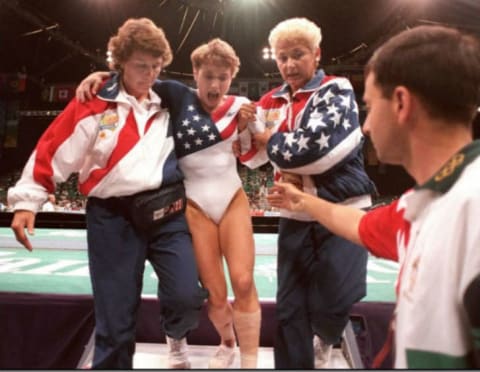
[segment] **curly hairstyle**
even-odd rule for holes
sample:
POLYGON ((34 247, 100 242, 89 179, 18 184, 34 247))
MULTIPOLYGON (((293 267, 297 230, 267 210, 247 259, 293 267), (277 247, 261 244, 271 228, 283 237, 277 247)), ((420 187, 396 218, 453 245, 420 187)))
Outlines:
POLYGON ((172 52, 168 41, 163 30, 155 25, 153 21, 147 18, 140 18, 136 19, 130 18, 123 25, 119 27, 117 34, 111 37, 108 43, 108 50, 110 54, 111 61, 109 63, 111 69, 119 70, 121 65, 126 62, 135 51, 141 51, 152 55, 156 57, 161 57, 163 61, 163 67, 168 66, 172 60, 172 52))

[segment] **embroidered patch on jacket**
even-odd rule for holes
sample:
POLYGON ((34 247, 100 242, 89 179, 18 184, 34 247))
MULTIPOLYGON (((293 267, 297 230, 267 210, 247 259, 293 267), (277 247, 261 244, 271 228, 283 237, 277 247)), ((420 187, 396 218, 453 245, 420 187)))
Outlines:
POLYGON ((275 124, 280 118, 280 110, 278 109, 272 109, 274 110, 269 110, 266 115, 266 127, 269 128, 273 127, 275 124))
POLYGON ((119 117, 117 113, 116 112, 106 111, 102 116, 100 119, 99 127, 100 131, 106 130, 110 130, 112 131, 116 129, 118 125, 119 117))
POLYGON ((119 122, 119 118, 118 114, 114 111, 105 111, 99 121, 99 138, 103 139, 107 137, 107 131, 114 132, 118 126, 119 122))

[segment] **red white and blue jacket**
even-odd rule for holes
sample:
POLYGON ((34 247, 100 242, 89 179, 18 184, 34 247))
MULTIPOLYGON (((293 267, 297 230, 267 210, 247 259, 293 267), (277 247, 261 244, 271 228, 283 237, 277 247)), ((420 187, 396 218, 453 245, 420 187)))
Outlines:
POLYGON ((305 191, 333 202, 344 202, 349 199, 374 194, 377 190, 365 171, 362 150, 364 139, 358 119, 358 108, 352 86, 346 78, 325 75, 320 69, 309 82, 291 96, 287 83, 266 93, 257 104, 257 127, 267 126, 273 133, 267 145, 267 151, 258 151, 253 144, 248 152, 241 155, 241 162, 254 169, 269 160, 274 166, 278 180, 281 170, 301 175, 305 191))
POLYGON ((56 183, 65 182, 72 173, 79 172, 79 190, 83 195, 103 198, 123 196, 184 180, 174 150, 174 143, 168 110, 162 109, 160 98, 151 90, 149 99, 139 104, 135 98, 125 93, 115 75, 107 81, 97 96, 89 102, 81 103, 73 99, 42 135, 29 159, 17 184, 8 190, 8 202, 15 210, 22 209, 38 211, 47 198, 48 193, 54 193, 56 183))

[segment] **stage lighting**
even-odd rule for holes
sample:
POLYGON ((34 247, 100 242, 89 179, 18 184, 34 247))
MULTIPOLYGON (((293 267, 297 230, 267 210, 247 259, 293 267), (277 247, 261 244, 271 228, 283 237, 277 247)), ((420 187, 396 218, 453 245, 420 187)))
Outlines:
POLYGON ((274 49, 268 47, 264 47, 262 50, 262 58, 265 60, 275 60, 275 56, 274 49))

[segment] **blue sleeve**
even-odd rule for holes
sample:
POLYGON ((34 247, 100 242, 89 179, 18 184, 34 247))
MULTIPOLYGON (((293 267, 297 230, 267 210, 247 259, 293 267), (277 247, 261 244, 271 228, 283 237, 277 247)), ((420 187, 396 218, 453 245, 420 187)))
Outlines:
POLYGON ((184 84, 174 80, 156 80, 152 88, 155 93, 158 94, 161 99, 162 106, 170 110, 171 112, 180 111, 183 103, 183 98, 186 93, 191 89, 184 84))

